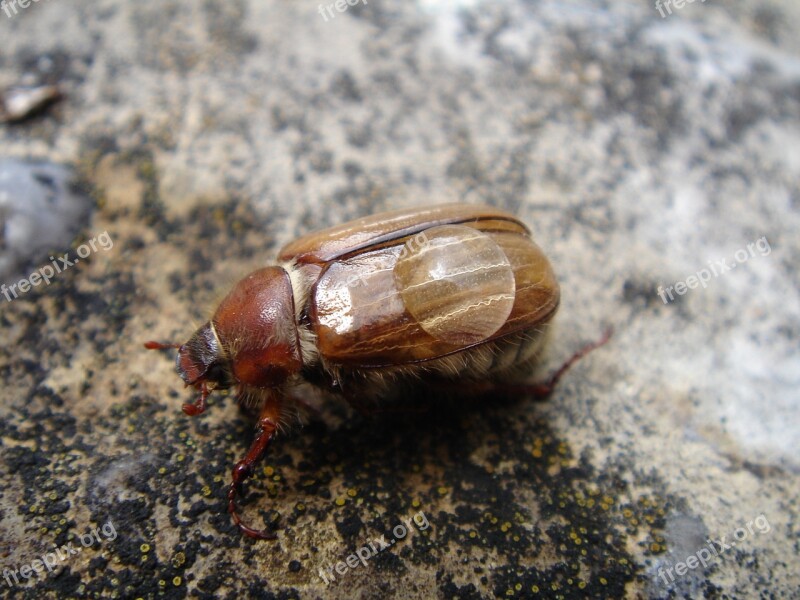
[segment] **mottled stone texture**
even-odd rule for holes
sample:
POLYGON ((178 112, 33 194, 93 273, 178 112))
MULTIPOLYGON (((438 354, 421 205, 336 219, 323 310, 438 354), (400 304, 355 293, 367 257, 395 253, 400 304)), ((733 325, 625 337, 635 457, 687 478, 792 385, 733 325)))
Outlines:
MULTIPOLYGON (((115 243, 9 304, 0 296, 0 555, 3 569, 18 569, 71 540, 75 552, 13 589, 2 578, 0 592, 7 597, 243 598, 797 597, 799 583, 798 452, 800 197, 800 11, 795 0, 695 2, 662 17, 650 1, 369 2, 324 19, 314 1, 51 0, 0 17, 0 90, 19 83, 60 83, 67 98, 31 122, 0 128, 0 153, 70 164, 91 191, 97 208, 69 249, 107 230, 115 243), (185 340, 234 281, 297 234, 377 210, 457 200, 490 203, 518 212, 552 260, 562 287, 562 305, 542 374, 610 323, 617 328, 611 343, 578 364, 546 403, 518 398, 431 404, 428 412, 361 417, 335 398, 307 394, 321 412, 279 438, 249 487, 242 508, 250 523, 274 525, 280 539, 272 543, 242 539, 225 512, 225 488, 232 465, 250 443, 252 423, 230 398, 214 396, 207 414, 190 420, 179 408, 188 399, 168 354, 143 351, 146 339, 185 340), (421 511, 429 524, 326 585, 319 573, 421 511), (677 284, 683 292, 665 305, 656 289, 677 284), (699 271, 719 270, 699 287, 699 271)), ((43 253, 31 259, 31 270, 49 262, 43 253)))

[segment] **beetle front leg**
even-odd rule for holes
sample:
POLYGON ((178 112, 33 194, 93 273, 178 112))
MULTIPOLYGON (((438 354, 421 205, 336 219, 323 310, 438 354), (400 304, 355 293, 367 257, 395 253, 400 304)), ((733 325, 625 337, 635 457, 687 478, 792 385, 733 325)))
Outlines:
POLYGON ((232 480, 228 493, 228 510, 232 517, 234 522, 243 534, 255 539, 276 539, 277 535, 261 530, 261 531, 251 528, 243 523, 237 509, 235 500, 243 482, 252 475, 256 463, 265 453, 277 430, 280 416, 280 402, 271 397, 264 406, 260 414, 255 438, 244 458, 237 463, 232 472, 232 480))
POLYGON ((206 401, 211 392, 208 388, 207 383, 203 382, 200 388, 201 394, 195 403, 187 403, 183 404, 182 409, 185 414, 189 416, 195 416, 203 413, 206 409, 206 401))

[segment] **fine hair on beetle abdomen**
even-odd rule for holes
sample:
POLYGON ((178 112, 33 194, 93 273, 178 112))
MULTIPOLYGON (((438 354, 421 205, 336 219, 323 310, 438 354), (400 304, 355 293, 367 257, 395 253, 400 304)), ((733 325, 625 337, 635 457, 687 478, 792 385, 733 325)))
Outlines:
POLYGON ((345 395, 354 394, 376 398, 391 398, 417 389, 422 390, 431 383, 444 382, 463 383, 468 392, 470 381, 483 384, 488 381, 506 382, 519 381, 531 376, 532 369, 548 339, 549 323, 543 323, 534 327, 507 335, 439 358, 419 363, 373 368, 351 368, 327 364, 324 368, 340 385, 345 395))

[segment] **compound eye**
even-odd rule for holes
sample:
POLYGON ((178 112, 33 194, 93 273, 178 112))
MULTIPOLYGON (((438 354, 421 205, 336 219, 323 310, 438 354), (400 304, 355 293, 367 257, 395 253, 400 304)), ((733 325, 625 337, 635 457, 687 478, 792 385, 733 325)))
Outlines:
POLYGON ((428 229, 407 241, 394 268, 395 283, 407 310, 427 333, 444 342, 461 346, 479 343, 497 332, 505 323, 514 305, 516 286, 514 274, 508 258, 492 237, 481 231, 461 225, 446 225, 428 229))

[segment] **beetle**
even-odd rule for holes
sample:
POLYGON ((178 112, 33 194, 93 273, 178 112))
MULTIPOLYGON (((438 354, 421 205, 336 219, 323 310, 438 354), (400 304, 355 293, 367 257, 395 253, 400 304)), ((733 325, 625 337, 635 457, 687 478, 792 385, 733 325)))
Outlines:
POLYGON ((146 342, 147 349, 177 348, 176 367, 185 384, 200 391, 196 402, 182 405, 186 415, 202 414, 212 390, 236 387, 239 402, 259 410, 255 439, 244 457, 235 465, 227 496, 229 513, 241 532, 256 539, 275 539, 275 534, 250 528, 242 520, 235 501, 244 481, 250 476, 295 402, 301 402, 292 392, 303 381, 341 395, 355 407, 364 410, 364 399, 390 395, 404 385, 452 385, 479 391, 497 387, 546 397, 572 363, 609 339, 610 329, 600 340, 579 350, 542 384, 508 385, 509 378, 529 371, 540 352, 559 304, 560 290, 549 261, 531 237, 529 229, 514 215, 490 206, 451 204, 375 214, 302 237, 280 249, 276 264, 255 270, 235 285, 210 318, 183 344, 146 342))

